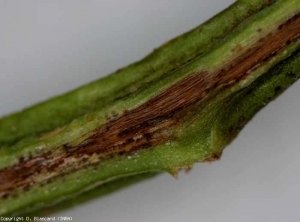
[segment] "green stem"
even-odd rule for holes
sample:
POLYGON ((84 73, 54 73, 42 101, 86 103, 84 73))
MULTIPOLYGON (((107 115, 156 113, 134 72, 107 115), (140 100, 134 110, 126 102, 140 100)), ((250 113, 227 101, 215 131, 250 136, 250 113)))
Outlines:
POLYGON ((249 1, 241 0, 203 25, 171 41, 155 51, 143 60, 107 77, 64 95, 55 98, 0 120, 0 177, 2 181, 0 185, 0 215, 19 214, 44 207, 80 194, 87 190, 114 179, 142 173, 166 171, 175 175, 179 169, 191 167, 197 161, 211 161, 219 158, 225 146, 231 142, 242 128, 259 109, 294 82, 300 76, 300 40, 300 6, 297 0, 287 0, 267 1, 259 0, 249 1))
POLYGON ((174 70, 197 57, 209 51, 218 43, 224 41, 229 33, 237 29, 240 23, 270 5, 273 1, 254 0, 249 2, 239 1, 226 10, 205 23, 185 34, 176 38, 157 49, 141 61, 128 66, 106 77, 72 91, 66 94, 41 103, 4 118, 0 119, 0 147, 14 144, 21 139, 32 136, 33 137, 69 123, 74 119, 82 116, 87 113, 95 111, 105 107, 112 103, 117 99, 131 94, 148 83, 174 70), (226 19, 226 23, 222 22, 226 19))

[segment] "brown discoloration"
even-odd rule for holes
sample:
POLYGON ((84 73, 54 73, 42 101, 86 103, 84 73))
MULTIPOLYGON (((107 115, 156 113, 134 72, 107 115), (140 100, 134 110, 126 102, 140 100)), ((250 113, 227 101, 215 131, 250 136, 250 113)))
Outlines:
POLYGON ((206 163, 210 163, 214 161, 220 160, 221 156, 222 156, 222 152, 218 152, 220 153, 213 153, 209 156, 207 157, 203 160, 200 162, 206 163))
POLYGON ((97 133, 75 146, 76 149, 83 150, 89 148, 89 152, 80 152, 70 153, 70 151, 75 148, 67 144, 66 144, 54 151, 49 151, 33 157, 24 160, 24 158, 19 158, 19 163, 11 167, 0 170, 0 197, 5 198, 14 193, 18 189, 22 188, 24 189, 29 188, 32 184, 41 183, 57 176, 62 175, 91 164, 96 163, 105 158, 108 158, 114 155, 123 155, 141 149, 146 149, 171 138, 172 134, 168 129, 180 126, 177 122, 172 120, 162 121, 151 128, 150 125, 135 133, 135 131, 126 133, 123 135, 116 135, 119 139, 117 142, 112 140, 116 138, 103 137, 103 141, 97 133), (41 179, 40 175, 43 175, 41 179))
MULTIPOLYGON (((180 126, 183 119, 191 107, 200 101, 215 88, 230 87, 236 82, 247 77, 251 71, 263 63, 274 57, 279 50, 300 36, 300 13, 279 26, 275 31, 260 39, 253 45, 246 48, 239 48, 237 58, 220 68, 220 70, 214 73, 199 72, 191 75, 179 82, 173 85, 155 97, 133 110, 124 112, 121 116, 111 120, 105 125, 93 132, 78 144, 66 144, 54 150, 25 159, 20 159, 19 163, 13 166, 0 170, 0 196, 5 197, 13 193, 18 189, 24 188, 28 188, 33 184, 39 184, 61 175, 65 174, 91 164, 96 163, 103 159, 118 155, 126 154, 138 150, 148 148, 174 138, 176 135, 176 128, 180 126)), ((212 161, 220 158, 220 155, 214 154, 203 161, 212 161)))
POLYGON ((176 179, 179 179, 178 174, 179 176, 179 169, 174 169, 170 172, 171 176, 172 176, 176 179))
POLYGON ((238 44, 232 48, 231 51, 234 53, 238 53, 242 51, 243 49, 243 47, 239 44, 238 44))
POLYGON ((193 167, 193 165, 189 166, 188 165, 185 169, 184 167, 185 173, 190 173, 192 171, 193 167))

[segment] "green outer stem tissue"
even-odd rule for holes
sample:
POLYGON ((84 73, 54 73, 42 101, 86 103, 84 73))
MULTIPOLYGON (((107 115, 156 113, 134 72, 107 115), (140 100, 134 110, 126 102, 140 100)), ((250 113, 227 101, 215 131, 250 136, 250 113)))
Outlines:
MULTIPOLYGON (((158 172, 165 171, 175 175, 179 169, 191 167, 197 161, 211 161, 219 158, 225 146, 229 144, 256 112, 277 96, 300 77, 300 5, 298 0, 239 0, 227 9, 197 28, 165 44, 142 60, 104 78, 63 95, 0 119, 0 215, 24 215, 31 211, 40 209, 69 199, 95 187, 118 178, 149 172, 158 172)), ((119 186, 125 184, 120 181, 119 186)))

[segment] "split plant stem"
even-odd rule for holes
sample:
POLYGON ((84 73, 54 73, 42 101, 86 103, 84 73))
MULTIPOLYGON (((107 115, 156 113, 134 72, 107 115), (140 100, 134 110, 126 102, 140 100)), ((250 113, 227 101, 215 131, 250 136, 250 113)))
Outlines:
POLYGON ((166 43, 142 60, 101 79, 73 91, 0 119, 0 215, 21 215, 69 199, 104 183, 120 178, 148 172, 168 172, 176 176, 178 169, 189 168, 196 162, 204 162, 219 159, 223 150, 237 135, 254 114, 299 78, 300 74, 300 7, 299 0, 239 0, 227 9, 197 28, 166 43))

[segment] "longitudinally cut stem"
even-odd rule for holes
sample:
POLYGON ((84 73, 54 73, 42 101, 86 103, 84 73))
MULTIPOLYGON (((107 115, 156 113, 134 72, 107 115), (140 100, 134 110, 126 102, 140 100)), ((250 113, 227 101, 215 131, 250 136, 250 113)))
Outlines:
POLYGON ((256 0, 252 1, 240 0, 226 10, 199 27, 165 44, 144 59, 105 78, 63 95, 1 119, 0 124, 0 215, 18 215, 67 199, 106 182, 122 177, 147 172, 165 171, 175 174, 180 169, 192 166, 196 162, 218 160, 225 146, 232 141, 241 129, 260 108, 294 82, 300 75, 300 5, 298 0, 256 0))
POLYGON ((165 75, 197 57, 202 55, 212 49, 217 43, 226 39, 227 35, 238 27, 240 23, 260 11, 272 4, 275 1, 267 1, 255 0, 253 1, 239 1, 229 8, 204 24, 185 34, 176 38, 157 49, 144 59, 116 72, 111 75, 82 87, 62 96, 57 97, 45 102, 0 120, 0 147, 13 144, 23 138, 30 136, 34 136, 44 132, 50 131, 57 127, 70 123, 73 119, 77 118, 89 112, 101 109, 117 99, 128 95, 136 91, 146 83, 165 75))

